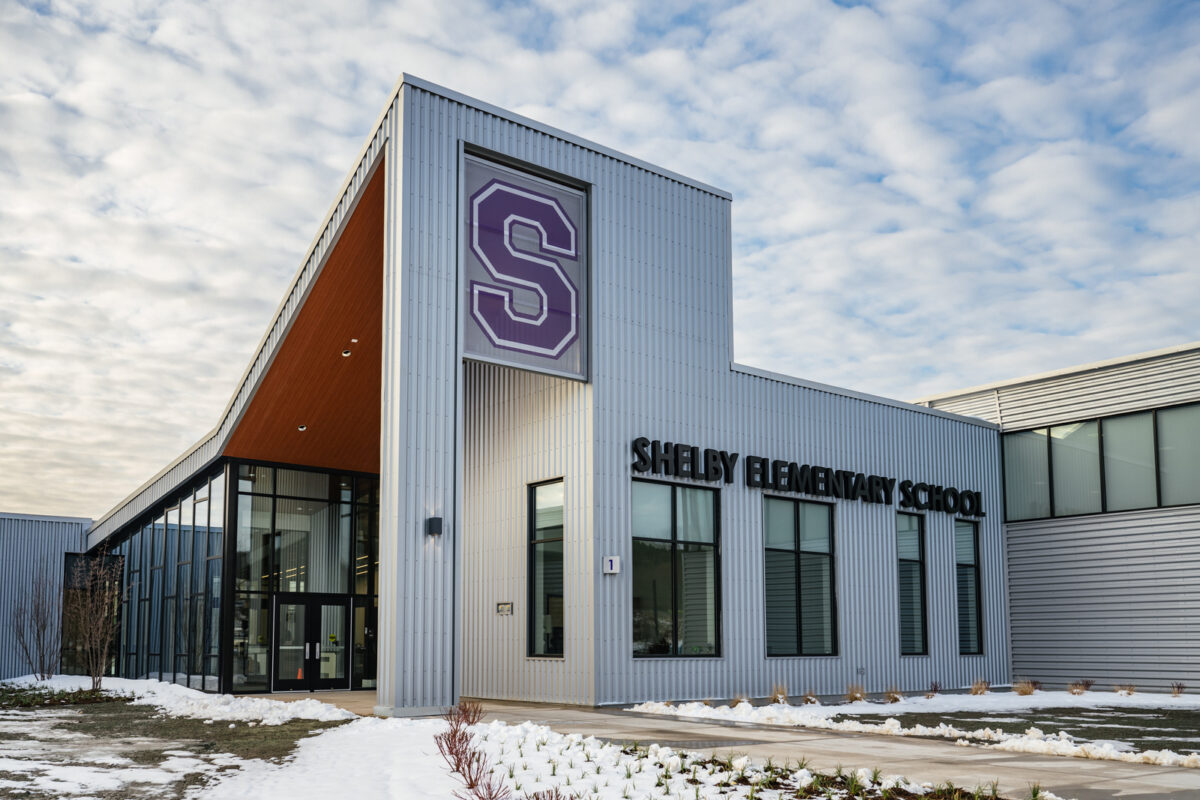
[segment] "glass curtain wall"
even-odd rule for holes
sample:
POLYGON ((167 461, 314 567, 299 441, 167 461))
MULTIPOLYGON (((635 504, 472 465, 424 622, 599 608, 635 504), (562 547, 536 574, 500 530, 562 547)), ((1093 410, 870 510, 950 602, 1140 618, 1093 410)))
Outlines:
POLYGON ((263 692, 271 690, 273 594, 280 593, 341 595, 351 603, 353 634, 351 645, 351 684, 354 688, 375 686, 375 646, 377 611, 378 517, 378 478, 241 463, 231 468, 237 486, 232 645, 234 691, 263 692))
POLYGON ((189 488, 175 494, 150 517, 118 533, 112 553, 122 558, 125 593, 121 616, 118 671, 127 678, 152 678, 210 691, 218 691, 219 675, 221 584, 225 504, 225 473, 222 467, 191 483, 189 488))

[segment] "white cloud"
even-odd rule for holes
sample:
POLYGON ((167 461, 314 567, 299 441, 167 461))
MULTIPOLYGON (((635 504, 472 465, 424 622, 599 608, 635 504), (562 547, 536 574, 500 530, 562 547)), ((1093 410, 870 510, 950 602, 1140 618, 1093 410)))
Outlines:
POLYGON ((906 397, 1195 339, 1200 159, 1194 131, 1200 126, 1200 11, 1193 7, 1043 2, 898 0, 847 8, 825 0, 721 2, 487 4, 479 0, 323 4, 109 0, 4 6, 0 13, 0 303, 0 472, 23 480, 0 482, 0 509, 99 515, 212 426, 396 76, 409 71, 734 192, 736 348, 739 360, 821 381, 906 397))

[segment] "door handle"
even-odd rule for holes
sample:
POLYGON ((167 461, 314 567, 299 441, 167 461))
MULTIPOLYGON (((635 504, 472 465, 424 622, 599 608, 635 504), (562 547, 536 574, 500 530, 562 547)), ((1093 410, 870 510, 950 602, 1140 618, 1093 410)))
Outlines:
POLYGON ((307 660, 309 657, 309 644, 307 641, 304 646, 304 658, 307 660))

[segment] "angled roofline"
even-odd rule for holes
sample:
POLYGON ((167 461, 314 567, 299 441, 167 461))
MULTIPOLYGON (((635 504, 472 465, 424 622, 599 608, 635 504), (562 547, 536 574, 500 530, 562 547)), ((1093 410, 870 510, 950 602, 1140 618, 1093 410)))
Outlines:
POLYGON ((998 431, 1000 426, 979 418, 962 415, 894 399, 803 379, 737 363, 730 362, 731 371, 823 392, 846 398, 855 399, 917 413, 922 415, 939 417, 998 431))
POLYGON ((963 397, 969 395, 1030 384, 1091 372, 1096 372, 1128 365, 1165 358, 1190 352, 1200 351, 1200 341, 1083 364, 1035 374, 922 397, 912 402, 922 404, 963 397))
POLYGON ((392 134, 389 118, 405 86, 435 94, 565 141, 727 200, 733 200, 730 193, 577 136, 403 72, 395 84, 356 158, 352 168, 339 188, 298 269, 271 318, 216 425, 189 448, 111 508, 91 526, 88 536, 89 547, 96 544, 155 504, 185 480, 205 469, 219 458, 233 430, 271 364, 276 350, 285 337, 340 234, 342 227, 352 214, 359 195, 381 160, 385 144, 392 134))

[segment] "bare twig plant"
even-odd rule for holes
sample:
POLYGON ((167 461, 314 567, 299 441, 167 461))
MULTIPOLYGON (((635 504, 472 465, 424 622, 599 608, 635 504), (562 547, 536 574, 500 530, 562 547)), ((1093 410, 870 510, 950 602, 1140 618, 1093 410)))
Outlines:
POLYGON ((98 691, 114 650, 119 621, 119 610, 122 597, 121 578, 121 559, 102 553, 77 558, 69 574, 64 576, 63 617, 63 635, 74 651, 79 664, 92 679, 92 691, 98 691))
POLYGON ((1124 696, 1129 696, 1134 694, 1136 690, 1136 686, 1132 684, 1118 684, 1114 686, 1114 691, 1118 694, 1124 696))
POLYGON ((894 686, 887 689, 885 696, 888 703, 898 703, 904 699, 904 694, 896 687, 894 686))
POLYGON ((29 671, 40 680, 47 680, 58 670, 61 651, 61 593, 47 559, 42 558, 33 566, 27 592, 21 596, 13 610, 12 622, 19 654, 29 671))
POLYGON ((1073 695, 1081 695, 1091 689, 1095 682, 1094 680, 1077 680, 1079 681, 1071 682, 1068 686, 1068 691, 1073 695))
POLYGON ((443 716, 448 725, 447 730, 434 736, 439 751, 449 766, 466 783, 466 792, 456 791, 454 796, 460 800, 511 800, 512 793, 503 780, 493 772, 490 760, 483 751, 475 746, 474 740, 468 728, 479 722, 484 714, 480 704, 463 701, 448 710, 443 716))
POLYGON ((941 684, 936 681, 932 681, 929 686, 929 691, 925 694, 926 699, 933 699, 941 690, 941 684))
POLYGON ((1186 684, 1179 682, 1174 682, 1171 684, 1172 696, 1177 697, 1181 696, 1185 692, 1187 688, 1186 684))

